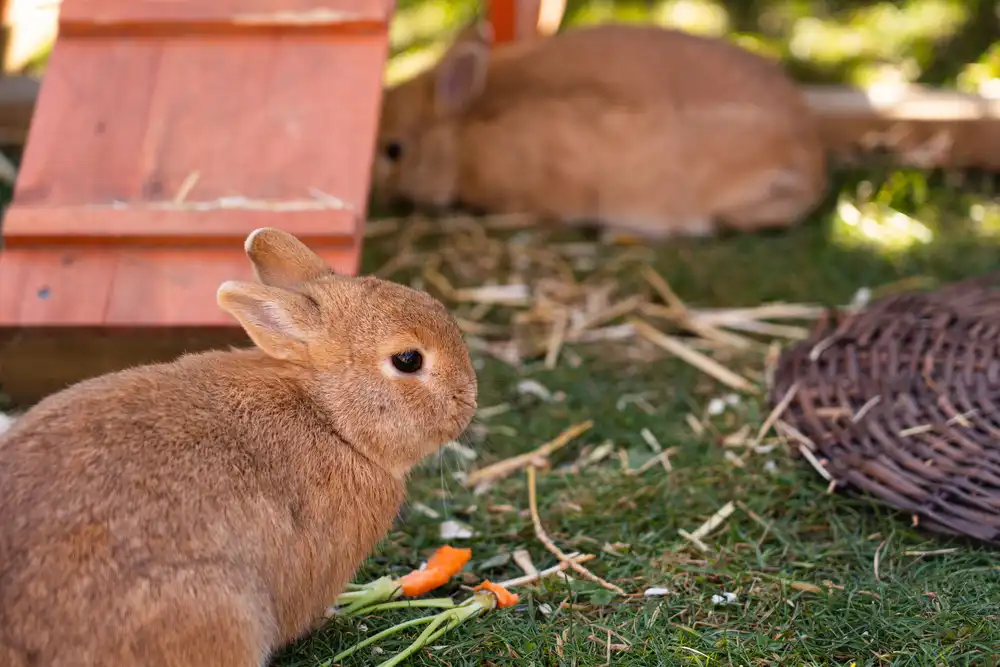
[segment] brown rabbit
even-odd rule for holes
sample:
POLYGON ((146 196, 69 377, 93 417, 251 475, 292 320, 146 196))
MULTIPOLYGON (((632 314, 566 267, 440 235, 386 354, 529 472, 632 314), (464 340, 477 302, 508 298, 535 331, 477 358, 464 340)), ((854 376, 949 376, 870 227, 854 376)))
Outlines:
POLYGON ((308 631, 390 527, 402 500, 407 473, 420 459, 463 431, 476 410, 477 381, 460 331, 442 304, 423 292, 373 278, 336 276, 321 259, 294 237, 275 229, 261 229, 248 236, 246 250, 259 282, 226 282, 218 289, 218 303, 241 323, 257 348, 185 355, 171 363, 139 367, 83 381, 40 402, 0 436, 0 664, 4 667, 194 667, 261 667, 276 648, 308 631))
POLYGON ((372 187, 379 200, 401 200, 436 209, 458 204, 489 212, 534 214, 571 224, 591 224, 652 239, 713 233, 719 225, 746 231, 794 224, 816 205, 826 189, 826 157, 803 94, 775 63, 723 41, 656 27, 610 24, 569 30, 551 37, 499 45, 491 51, 489 28, 476 25, 466 28, 434 68, 385 91, 372 187))

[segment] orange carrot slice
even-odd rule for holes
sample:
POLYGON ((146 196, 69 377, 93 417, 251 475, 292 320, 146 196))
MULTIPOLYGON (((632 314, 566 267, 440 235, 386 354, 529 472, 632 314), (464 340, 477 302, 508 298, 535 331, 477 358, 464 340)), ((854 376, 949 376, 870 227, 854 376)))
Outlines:
POLYGON ((487 590, 491 592, 496 596, 498 608, 503 608, 513 606, 520 600, 517 594, 509 592, 506 588, 500 585, 487 580, 476 586, 474 590, 487 590))
POLYGON ((445 545, 436 550, 423 570, 415 570, 398 579, 403 595, 407 597, 416 597, 446 584, 451 577, 461 571, 471 557, 471 549, 458 549, 445 545))
POLYGON ((428 568, 423 570, 416 570, 398 579, 403 595, 407 597, 415 597, 423 594, 442 586, 448 582, 451 577, 450 573, 437 569, 433 570, 428 568))
POLYGON ((444 545, 436 550, 428 561, 425 569, 441 570, 453 575, 461 571, 471 558, 472 550, 468 548, 457 549, 448 545, 444 545))

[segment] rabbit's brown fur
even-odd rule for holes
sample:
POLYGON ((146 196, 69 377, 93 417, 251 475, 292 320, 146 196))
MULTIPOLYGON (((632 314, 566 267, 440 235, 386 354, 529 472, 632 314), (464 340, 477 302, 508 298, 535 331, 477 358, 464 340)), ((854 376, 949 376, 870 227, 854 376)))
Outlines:
POLYGON ((722 41, 657 27, 610 24, 569 30, 551 37, 489 47, 489 31, 476 26, 466 29, 434 68, 385 91, 372 189, 381 200, 402 199, 435 209, 461 203, 485 211, 536 214, 571 224, 592 223, 654 239, 712 233, 719 224, 746 231, 794 224, 817 203, 826 188, 826 160, 815 123, 800 91, 773 62, 722 41))
POLYGON ((475 410, 476 380, 461 333, 442 305, 427 294, 376 279, 336 276, 302 244, 275 229, 250 236, 246 245, 260 283, 226 283, 219 289, 219 303, 241 321, 258 348, 187 355, 171 363, 140 367, 84 381, 38 403, 0 437, 0 666, 250 667, 264 665, 273 650, 310 629, 390 526, 402 500, 407 472, 424 456, 463 431, 475 410), (386 359, 409 348, 424 351, 425 372, 416 376, 393 375, 386 359))

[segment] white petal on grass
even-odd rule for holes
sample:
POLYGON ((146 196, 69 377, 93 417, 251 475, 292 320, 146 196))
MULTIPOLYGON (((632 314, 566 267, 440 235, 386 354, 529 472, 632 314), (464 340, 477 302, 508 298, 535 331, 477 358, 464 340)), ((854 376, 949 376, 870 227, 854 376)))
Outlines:
POLYGON ((707 409, 708 414, 712 416, 717 416, 722 414, 726 408, 726 403, 724 399, 720 398, 713 398, 709 403, 707 409))
POLYGON ((455 539, 467 539, 472 537, 474 533, 469 527, 453 520, 448 520, 440 524, 440 538, 444 540, 455 539))
POLYGON ((872 292, 870 288, 866 287, 860 287, 851 299, 850 307, 855 308, 863 308, 870 303, 872 296, 872 292))
POLYGON ((729 592, 724 592, 723 595, 713 595, 711 600, 713 604, 720 605, 728 605, 737 603, 737 598, 736 594, 729 592))
POLYGON ((553 394, 549 389, 537 381, 529 379, 518 382, 517 389, 518 393, 532 395, 546 402, 553 401, 553 394))
POLYGON ((449 441, 444 445, 444 449, 455 453, 462 458, 472 462, 478 458, 478 454, 475 450, 456 441, 449 441))
POLYGON ((414 510, 429 518, 434 519, 440 518, 440 515, 437 511, 423 503, 419 502, 415 502, 410 505, 414 510))

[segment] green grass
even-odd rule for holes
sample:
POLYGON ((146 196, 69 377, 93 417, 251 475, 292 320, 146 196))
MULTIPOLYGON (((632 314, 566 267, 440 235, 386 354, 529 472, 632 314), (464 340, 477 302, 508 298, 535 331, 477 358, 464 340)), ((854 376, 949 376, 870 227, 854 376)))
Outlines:
MULTIPOLYGON (((611 665, 996 665, 1000 633, 1000 558, 980 545, 930 534, 910 526, 910 519, 862 499, 827 493, 824 480, 782 446, 764 455, 735 450, 747 463, 739 469, 726 460, 722 438, 748 423, 757 429, 769 408, 748 398, 712 420, 713 430, 699 437, 686 425, 686 414, 703 415, 708 401, 729 392, 680 362, 630 363, 605 348, 577 349, 583 362, 546 371, 538 361, 518 370, 480 355, 480 406, 511 405, 510 411, 479 422, 489 435, 475 444, 481 465, 536 447, 573 423, 592 418, 595 427, 554 458, 553 469, 539 477, 539 507, 548 531, 561 547, 600 555, 590 566, 631 593, 661 585, 671 591, 663 597, 616 600, 591 583, 552 581, 522 592, 522 603, 459 628, 410 660, 412 665, 606 665, 611 630, 611 665), (676 452, 671 474, 657 467, 638 477, 625 476, 616 457, 571 474, 559 467, 609 439, 628 453, 633 468, 651 455, 639 432, 645 427, 676 452), (742 502, 758 519, 739 509, 709 540, 711 552, 702 554, 677 533, 693 530, 729 500, 742 502), (548 404, 517 392, 518 382, 529 378, 566 397, 548 404), (620 395, 643 393, 655 409, 617 406, 620 395), (737 594, 733 605, 714 605, 712 595, 737 594), (912 554, 954 548, 940 556, 912 554), (608 543, 622 545, 612 554, 601 550, 608 543)), ((877 169, 838 175, 827 203, 805 226, 783 233, 671 244, 653 251, 652 263, 686 301, 696 306, 740 306, 775 300, 842 304, 859 290, 918 275, 943 282, 998 268, 1000 217, 994 179, 979 174, 960 179, 909 171, 877 169), (862 233, 838 217, 835 203, 841 197, 874 204, 875 231, 887 232, 886 211, 897 210, 912 216, 911 226, 882 236, 862 233)), ((740 2, 600 2, 569 0, 565 26, 613 18, 673 24, 735 40, 744 46, 779 56, 799 81, 862 83, 891 71, 905 79, 972 90, 998 73, 996 22, 991 3, 935 0, 887 3, 744 0, 740 2)), ((541 568, 555 562, 533 535, 524 475, 514 476, 476 498, 450 474, 466 465, 449 454, 419 470, 411 485, 411 499, 435 508, 440 520, 413 511, 405 524, 393 531, 359 574, 358 580, 408 571, 440 544, 438 525, 444 518, 458 518, 475 529, 467 582, 519 576, 513 562, 480 569, 523 547, 541 568)), ((471 16, 476 6, 463 0, 402 1, 394 21, 389 79, 399 79, 430 63, 442 47, 441 36, 471 16)), ((287 649, 276 662, 283 667, 318 665, 345 647, 413 613, 330 622, 325 629, 287 649)), ((345 665, 376 664, 404 647, 418 633, 409 633, 351 657, 345 665)), ((366 250, 366 270, 382 266, 390 249, 376 242, 366 250)), ((445 593, 465 596, 457 580, 445 593)))
MULTIPOLYGON (((555 457, 553 469, 539 476, 539 509, 549 532, 563 549, 599 554, 591 569, 633 593, 664 585, 669 595, 621 602, 591 583, 550 581, 540 588, 522 590, 522 603, 459 628, 410 660, 412 665, 591 665, 606 664, 609 628, 612 632, 612 665, 972 665, 995 664, 1000 638, 1000 562, 990 550, 964 540, 939 537, 911 527, 909 519, 863 499, 827 493, 823 479, 781 446, 766 454, 734 449, 747 463, 741 470, 725 459, 721 439, 748 423, 756 430, 769 408, 749 398, 711 420, 712 430, 698 437, 684 421, 689 412, 701 417, 710 398, 730 393, 689 367, 672 360, 629 364, 605 348, 577 349, 583 362, 546 371, 538 361, 519 369, 480 357, 481 407, 509 404, 509 411, 477 422, 489 436, 474 444, 480 456, 476 466, 536 447, 573 423, 592 418, 595 427, 555 457), (625 476, 616 457, 574 473, 559 470, 587 448, 611 439, 635 467, 652 454, 639 432, 647 427, 664 446, 675 447, 670 474, 655 466, 640 477, 625 476), (743 502, 759 519, 739 510, 708 540, 712 551, 703 555, 678 534, 678 529, 693 530, 729 500, 743 502), (566 398, 550 403, 517 392, 517 383, 529 377, 566 398), (654 411, 617 406, 619 396, 644 393, 654 411), (711 596, 735 592, 737 603, 717 606, 711 596), (956 550, 942 555, 913 555, 939 549, 956 550), (618 542, 614 555, 600 549, 618 542)), ((944 281, 996 268, 1000 253, 988 225, 969 222, 970 206, 996 207, 992 185, 972 179, 961 187, 913 172, 842 174, 827 205, 805 226, 785 233, 676 243, 655 250, 654 265, 692 305, 752 305, 767 300, 845 303, 859 289, 918 275, 944 281), (923 222, 934 236, 929 242, 889 249, 847 235, 833 208, 837 193, 853 194, 866 179, 873 183, 871 199, 885 202, 923 222)), ((475 529, 469 581, 515 577, 522 573, 510 561, 483 572, 479 566, 498 555, 528 548, 539 568, 555 562, 533 535, 524 475, 515 475, 477 498, 451 476, 464 465, 450 452, 419 470, 411 485, 411 499, 435 508, 440 520, 412 511, 406 523, 392 532, 357 580, 408 571, 439 545, 438 526, 444 518, 458 518, 475 529)), ((316 665, 364 636, 412 615, 398 614, 336 622, 284 652, 278 665, 316 665)), ((346 661, 347 665, 377 664, 417 636, 413 633, 385 643, 381 655, 368 649, 346 661)), ((366 256, 368 271, 384 262, 387 247, 373 243, 366 256)), ((457 580, 446 592, 464 597, 457 580)))

